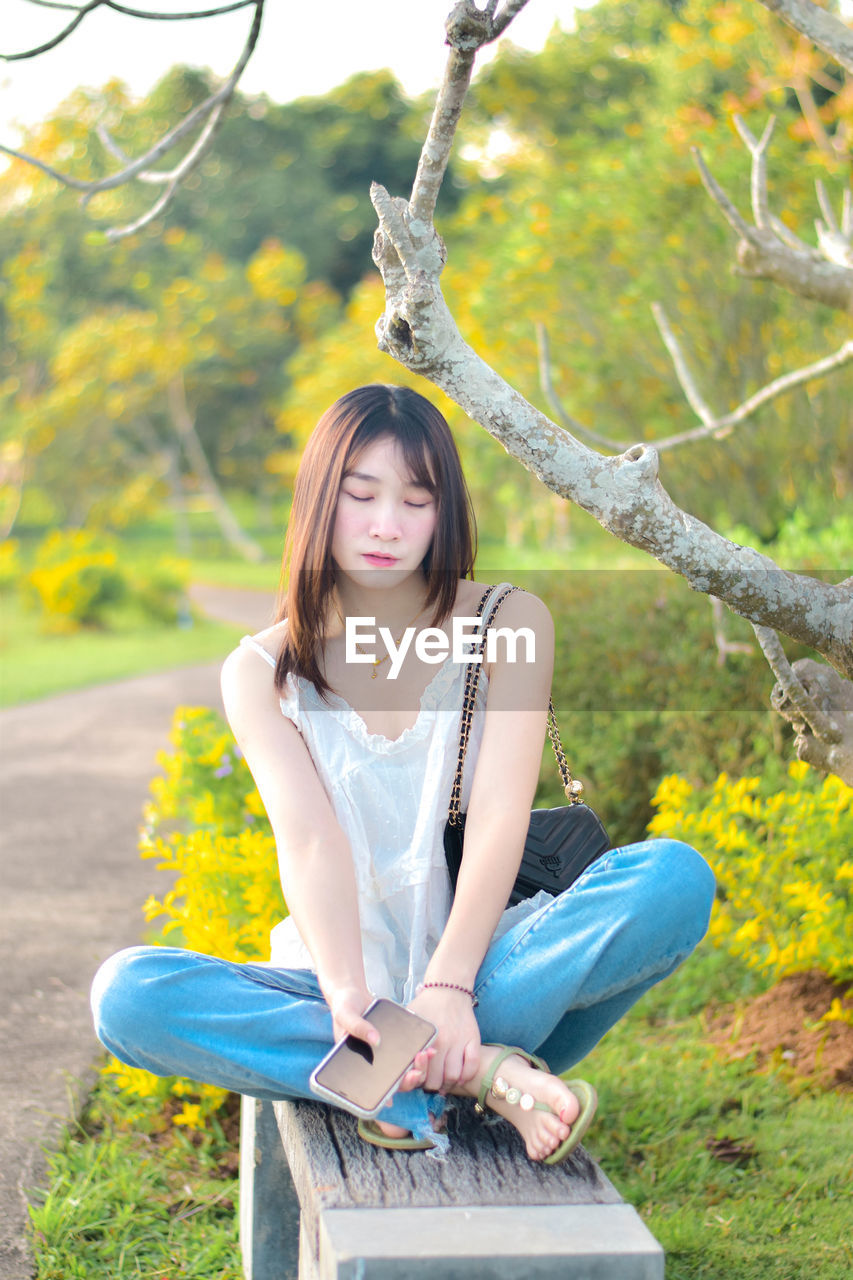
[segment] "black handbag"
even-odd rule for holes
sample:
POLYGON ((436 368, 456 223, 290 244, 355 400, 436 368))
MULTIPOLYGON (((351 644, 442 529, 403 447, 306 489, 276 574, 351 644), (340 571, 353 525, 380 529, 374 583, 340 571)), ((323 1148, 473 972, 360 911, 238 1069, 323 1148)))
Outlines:
MULTIPOLYGON (((557 808, 532 810, 520 869, 508 903, 514 904, 543 890, 555 896, 570 886, 592 862, 610 850, 611 844, 604 827, 597 815, 582 799, 583 784, 573 778, 565 757, 552 702, 549 698, 548 732, 569 804, 557 808)), ((444 834, 444 850, 452 887, 454 891, 461 866, 466 815, 460 811, 463 770, 479 678, 480 664, 471 663, 467 670, 460 729, 459 753, 444 834)), ((493 604, 483 631, 488 630, 501 604, 514 588, 509 586, 493 604)), ((492 589, 481 599, 477 614, 480 618, 492 589)))

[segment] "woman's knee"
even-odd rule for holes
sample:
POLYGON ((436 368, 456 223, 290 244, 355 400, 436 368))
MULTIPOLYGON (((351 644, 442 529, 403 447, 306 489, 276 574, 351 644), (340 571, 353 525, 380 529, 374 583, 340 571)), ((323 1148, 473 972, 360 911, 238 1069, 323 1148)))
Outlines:
POLYGON ((697 850, 680 840, 664 837, 645 842, 650 862, 655 872, 655 882, 673 904, 683 921, 695 935, 694 946, 699 942, 707 930, 715 894, 715 878, 710 866, 697 850))
POLYGON ((162 968, 166 949, 153 947, 138 946, 125 949, 113 955, 100 966, 93 980, 90 999, 96 1034, 109 1049, 133 1039, 134 1030, 147 1020, 146 1005, 146 991, 151 989, 151 981, 162 968))

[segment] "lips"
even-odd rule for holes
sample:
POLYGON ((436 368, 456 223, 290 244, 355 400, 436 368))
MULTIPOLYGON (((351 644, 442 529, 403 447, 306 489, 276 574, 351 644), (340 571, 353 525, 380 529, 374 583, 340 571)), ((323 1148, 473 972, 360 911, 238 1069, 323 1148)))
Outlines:
POLYGON ((394 556, 377 553, 365 553, 362 558, 369 564, 376 567, 393 567, 399 560, 394 556))

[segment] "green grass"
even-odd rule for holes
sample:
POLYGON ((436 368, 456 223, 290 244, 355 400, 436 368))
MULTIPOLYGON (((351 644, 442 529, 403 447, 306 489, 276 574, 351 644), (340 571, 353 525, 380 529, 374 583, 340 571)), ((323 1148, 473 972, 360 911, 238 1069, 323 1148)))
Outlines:
POLYGON ((54 694, 119 679, 166 670, 180 666, 223 659, 240 638, 241 629, 196 619, 191 627, 184 629, 145 622, 126 614, 117 616, 112 630, 87 630, 67 635, 52 635, 41 633, 37 619, 13 599, 0 597, 0 707, 23 703, 54 694))
POLYGON ((754 979, 729 957, 705 944, 677 975, 648 994, 582 1064, 579 1073, 595 1081, 600 1095, 599 1116, 586 1145, 627 1201, 635 1207, 667 1251, 667 1280, 846 1280, 853 1271, 853 1250, 849 1230, 849 1206, 853 1186, 849 1140, 853 1111, 850 1096, 811 1088, 784 1071, 757 1073, 751 1060, 725 1061, 707 1041, 701 1008, 708 998, 754 987, 754 979), (729 1163, 714 1155, 707 1144, 727 1138, 743 1152, 740 1162, 729 1163))
POLYGON ((138 1280, 242 1280, 237 1241, 236 1181, 229 1163, 233 1147, 216 1120, 202 1132, 189 1133, 173 1126, 157 1133, 157 1116, 152 1114, 153 1133, 138 1124, 112 1081, 105 1079, 97 1088, 77 1128, 69 1132, 49 1162, 50 1184, 31 1210, 31 1240, 39 1280, 121 1280, 132 1277, 138 1280))

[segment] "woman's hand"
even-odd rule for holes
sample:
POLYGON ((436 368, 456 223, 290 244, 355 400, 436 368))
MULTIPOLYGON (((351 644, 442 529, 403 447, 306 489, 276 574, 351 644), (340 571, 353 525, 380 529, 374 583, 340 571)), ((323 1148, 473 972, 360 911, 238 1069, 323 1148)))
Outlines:
POLYGON ((443 988, 425 988, 409 1003, 408 1008, 436 1025, 438 1034, 431 1047, 434 1051, 426 1069, 425 1079, 420 1082, 426 1090, 445 1093, 473 1079, 479 1067, 480 1034, 471 999, 465 992, 443 988))
POLYGON ((375 1027, 362 1016, 374 997, 366 988, 354 986, 340 986, 329 990, 323 989, 323 993, 332 1015, 334 1040, 336 1042, 348 1035, 352 1035, 374 1046, 378 1045, 380 1037, 375 1027))
MULTIPOLYGON (((336 1042, 346 1035, 352 1035, 367 1042, 375 1047, 380 1041, 379 1033, 371 1023, 361 1016, 373 999, 371 993, 364 988, 353 986, 337 988, 324 993, 332 1015, 334 1037, 336 1042)), ((436 1052, 432 1046, 416 1055, 411 1067, 400 1082, 398 1090, 403 1092, 424 1086, 430 1063, 436 1052)))

